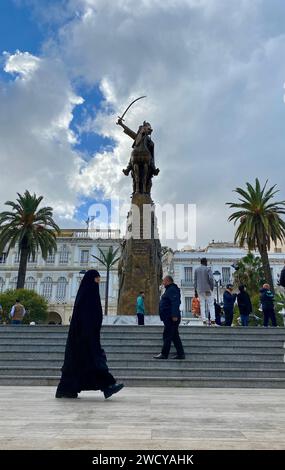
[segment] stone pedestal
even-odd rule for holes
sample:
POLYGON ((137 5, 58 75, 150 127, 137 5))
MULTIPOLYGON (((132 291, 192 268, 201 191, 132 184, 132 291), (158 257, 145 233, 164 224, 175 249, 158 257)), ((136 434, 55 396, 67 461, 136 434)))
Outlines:
POLYGON ((132 198, 131 209, 127 218, 127 233, 126 238, 123 243, 121 259, 119 263, 119 280, 118 315, 134 315, 136 312, 136 300, 140 291, 145 291, 145 307, 147 314, 157 315, 160 293, 160 289, 162 275, 161 254, 161 245, 159 240, 153 202, 148 194, 135 193, 132 198))

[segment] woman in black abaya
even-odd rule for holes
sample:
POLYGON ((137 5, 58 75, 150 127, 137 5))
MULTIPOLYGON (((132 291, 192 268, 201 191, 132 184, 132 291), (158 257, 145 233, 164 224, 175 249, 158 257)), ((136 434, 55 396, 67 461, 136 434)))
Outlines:
POLYGON ((102 390, 106 399, 123 388, 123 384, 117 384, 115 379, 109 372, 104 351, 101 347, 100 340, 100 333, 103 317, 99 290, 100 274, 95 270, 89 270, 85 274, 82 280, 76 297, 66 345, 64 363, 62 369, 62 376, 56 392, 56 398, 77 398, 78 394, 83 390, 102 390))

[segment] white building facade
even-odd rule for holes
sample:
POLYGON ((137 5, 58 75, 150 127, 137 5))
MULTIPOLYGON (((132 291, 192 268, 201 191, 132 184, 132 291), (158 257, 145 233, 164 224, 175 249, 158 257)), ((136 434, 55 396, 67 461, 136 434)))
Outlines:
MULTIPOLYGON (((99 247, 105 254, 111 246, 115 249, 119 248, 118 257, 121 249, 119 230, 107 230, 67 229, 62 231, 57 239, 57 252, 46 260, 38 253, 35 259, 29 259, 26 276, 25 288, 33 290, 47 299, 49 304, 49 316, 48 320, 57 323, 68 324, 72 311, 74 302, 82 275, 80 271, 93 268, 98 270, 101 276, 100 291, 103 309, 104 309, 106 278, 106 268, 91 255, 101 258, 99 247)), ((3 254, 0 258, 0 292, 16 288, 18 270, 19 266, 19 256, 17 247, 7 254, 3 254)), ((110 272, 109 289, 109 302, 108 313, 112 315, 116 314, 118 293, 117 263, 110 272)))
MULTIPOLYGON (((57 239, 57 252, 44 261, 39 252, 35 259, 30 259, 27 268, 25 288, 34 290, 48 300, 49 322, 68 324, 72 313, 73 306, 82 275, 81 271, 93 268, 99 270, 101 277, 100 290, 102 305, 104 310, 106 279, 106 267, 91 256, 101 257, 99 248, 104 252, 108 251, 111 246, 115 249, 120 248, 116 257, 120 257, 121 241, 119 231, 109 230, 63 229, 57 239)), ((221 275, 220 285, 215 287, 215 297, 221 299, 226 284, 233 281, 234 269, 233 265, 247 254, 247 250, 238 248, 233 243, 210 243, 204 250, 193 250, 167 251, 162 257, 163 275, 169 274, 174 278, 174 282, 181 288, 181 311, 186 315, 191 312, 191 306, 194 293, 194 271, 200 264, 201 258, 206 257, 213 272, 218 270, 221 275)), ((6 254, 0 255, 0 293, 16 287, 19 264, 19 256, 17 247, 6 254)), ((118 263, 110 270, 108 315, 117 315, 118 286, 118 263)), ((281 271, 284 265, 285 253, 277 250, 268 254, 273 276, 274 284, 277 285, 281 271)))
MULTIPOLYGON (((163 271, 164 275, 169 274, 174 278, 174 282, 181 288, 181 309, 184 314, 191 313, 191 304, 195 293, 194 288, 194 274, 195 270, 200 264, 201 258, 206 257, 208 261, 208 266, 210 266, 213 272, 218 271, 221 275, 221 282, 215 288, 215 297, 221 299, 226 285, 233 281, 233 273, 236 271, 232 265, 248 254, 247 249, 242 249, 231 243, 211 243, 206 249, 197 251, 193 250, 177 251, 173 252, 169 251, 163 257, 163 271)), ((284 266, 285 254, 278 251, 269 253, 269 257, 274 283, 277 286, 281 270, 284 266)), ((259 256, 257 252, 255 256, 259 256)))

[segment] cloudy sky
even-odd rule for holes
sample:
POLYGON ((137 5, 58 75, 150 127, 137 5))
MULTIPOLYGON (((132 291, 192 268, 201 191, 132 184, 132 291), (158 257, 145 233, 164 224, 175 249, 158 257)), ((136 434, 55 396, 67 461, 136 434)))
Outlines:
POLYGON ((229 212, 224 203, 235 198, 232 189, 258 177, 264 182, 267 178, 280 188, 280 197, 284 199, 285 113, 284 96, 285 66, 285 0, 0 0, 0 209, 4 209, 4 202, 26 189, 43 195, 46 202, 54 207, 56 219, 62 227, 83 226, 91 204, 96 201, 119 197, 129 202, 132 182, 120 172, 129 160, 131 141, 114 122, 131 100, 141 95, 148 95, 133 107, 127 116, 127 124, 135 130, 144 118, 150 121, 154 130, 156 164, 162 170, 154 182, 153 198, 157 204, 197 203, 197 245, 203 246, 212 239, 232 241, 234 228, 226 222, 229 212))

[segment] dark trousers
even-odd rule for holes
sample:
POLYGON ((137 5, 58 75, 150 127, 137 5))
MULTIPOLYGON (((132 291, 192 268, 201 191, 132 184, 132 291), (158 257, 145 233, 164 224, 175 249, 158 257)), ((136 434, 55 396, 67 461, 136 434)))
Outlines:
POLYGON ((277 323, 274 308, 266 308, 268 309, 263 309, 264 319, 264 325, 266 328, 269 324, 269 320, 271 320, 272 326, 276 327, 277 325, 277 323))
POLYGON ((11 324, 15 325, 19 325, 23 323, 22 322, 21 320, 13 320, 12 319, 11 324))
POLYGON ((144 322, 144 314, 137 313, 138 323, 138 325, 142 325, 146 324, 144 322))
POLYGON ((245 314, 240 314, 241 322, 241 323, 243 327, 247 327, 249 323, 249 315, 245 314))
POLYGON ((220 313, 215 313, 215 320, 216 324, 221 326, 221 317, 220 313))
POLYGON ((182 343, 180 338, 178 328, 179 330, 180 318, 178 321, 174 321, 170 318, 164 321, 163 343, 163 347, 161 353, 163 356, 168 357, 170 351, 171 345, 172 341, 174 345, 179 356, 183 356, 184 355, 184 351, 182 343))
POLYGON ((229 307, 224 307, 225 319, 225 326, 231 326, 233 321, 233 308, 229 307))

